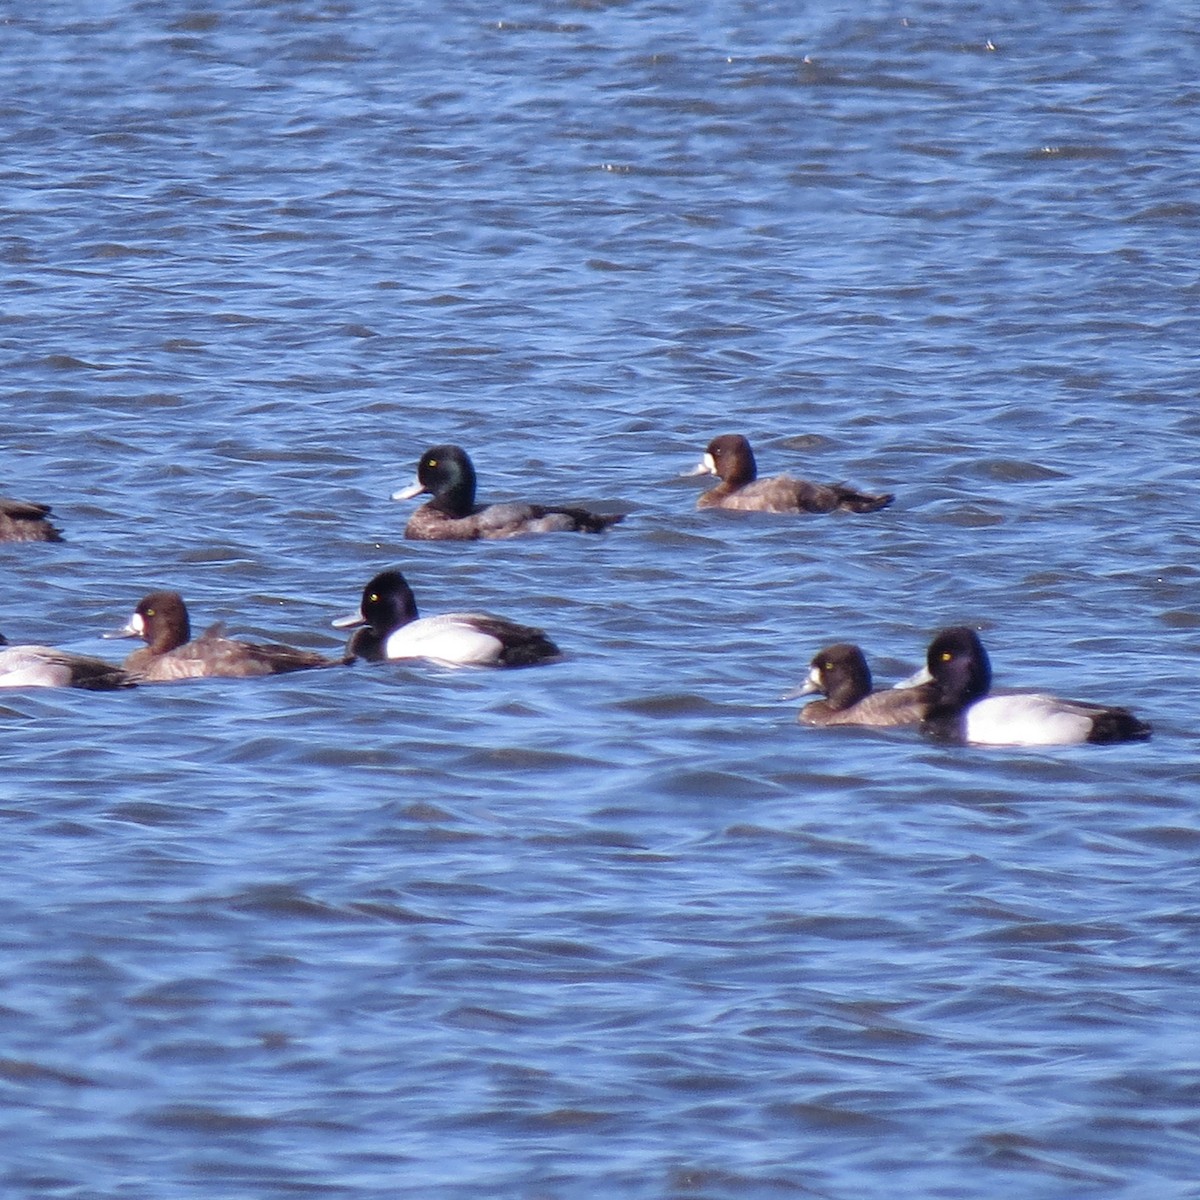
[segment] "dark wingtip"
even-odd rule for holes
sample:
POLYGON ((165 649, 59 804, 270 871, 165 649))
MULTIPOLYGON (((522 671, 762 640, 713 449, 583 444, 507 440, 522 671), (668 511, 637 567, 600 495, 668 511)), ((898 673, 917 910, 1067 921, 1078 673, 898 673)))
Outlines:
POLYGON ((564 513, 572 520, 576 531, 587 533, 602 533, 609 527, 624 520, 625 514, 604 514, 596 513, 583 508, 546 509, 545 511, 564 513))
POLYGON ((1150 724, 1141 720, 1126 708, 1112 708, 1095 715, 1087 741, 1094 744, 1108 744, 1120 742, 1148 740, 1152 735, 1152 728, 1150 724))
POLYGON ((558 662, 564 659, 565 655, 559 647, 538 630, 530 630, 530 635, 528 639, 506 647, 498 665, 510 668, 519 668, 558 662))
POLYGON ((625 514, 621 513, 613 514, 600 514, 588 513, 590 520, 584 528, 588 532, 600 533, 624 520, 625 514))
POLYGON ((856 494, 843 505, 850 510, 857 513, 866 513, 878 511, 891 505, 895 498, 894 494, 885 493, 876 495, 856 494))

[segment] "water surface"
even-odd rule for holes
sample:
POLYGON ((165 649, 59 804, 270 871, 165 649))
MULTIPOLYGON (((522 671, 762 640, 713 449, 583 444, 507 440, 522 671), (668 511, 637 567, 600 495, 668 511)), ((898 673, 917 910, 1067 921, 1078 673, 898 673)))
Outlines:
POLYGON ((31 1197, 769 1197, 1194 1197, 1200 1068, 1195 880, 1200 838, 1194 692, 1198 662, 1196 153, 1198 36, 1186 5, 1033 4, 1005 14, 962 4, 466 4, 447 14, 411 4, 47 3, 2 23, 3 492, 53 502, 68 541, 0 549, 5 634, 114 656, 101 639, 154 587, 182 590, 197 624, 334 651, 330 625, 381 567, 401 566, 427 612, 485 608, 547 629, 569 656, 547 669, 491 674, 397 665, 97 694, 8 692, 0 704, 2 1173, 8 1193, 31 1197), (982 628, 1000 682, 1128 703, 1156 726, 1147 745, 1008 753, 928 745, 908 732, 799 729, 787 691, 822 644, 859 640, 883 681, 910 672, 935 628, 962 621, 982 628), (465 546, 404 542, 405 506, 388 501, 428 444, 467 445, 487 496, 583 502, 629 514, 611 534, 465 546), (678 479, 716 432, 750 436, 762 467, 896 492, 894 508, 869 517, 758 518, 694 510, 697 481, 678 479))

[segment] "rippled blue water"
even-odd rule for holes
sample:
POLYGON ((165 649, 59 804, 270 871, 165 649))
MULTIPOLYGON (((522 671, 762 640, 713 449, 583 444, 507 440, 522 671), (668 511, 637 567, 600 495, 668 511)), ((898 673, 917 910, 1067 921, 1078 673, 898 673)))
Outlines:
POLYGON ((0 548, 5 634, 114 655, 100 638, 152 587, 178 587, 202 625, 334 650, 330 624, 381 566, 401 565, 427 611, 481 607, 545 627, 570 654, 562 665, 508 675, 387 666, 94 694, 8 692, 0 703, 0 1171, 5 1195, 28 1197, 775 1197, 1188 1197, 1200 1172, 1197 670, 1199 660, 1196 192, 1200 40, 1188 5, 771 4, 486 4, 50 2, 0 22, 3 390, 0 492, 53 502, 67 542, 0 548), (912 670, 932 629, 960 621, 981 626, 1001 682, 1124 702, 1155 723, 1154 741, 1129 747, 1000 752, 932 746, 905 732, 800 729, 780 696, 828 641, 860 640, 884 679, 912 670), (407 507, 387 500, 429 443, 468 445, 486 495, 607 504, 630 515, 612 534, 460 546, 404 542, 407 507), (762 466, 898 493, 880 516, 791 520, 695 511, 696 481, 677 478, 716 432, 750 435, 762 466))

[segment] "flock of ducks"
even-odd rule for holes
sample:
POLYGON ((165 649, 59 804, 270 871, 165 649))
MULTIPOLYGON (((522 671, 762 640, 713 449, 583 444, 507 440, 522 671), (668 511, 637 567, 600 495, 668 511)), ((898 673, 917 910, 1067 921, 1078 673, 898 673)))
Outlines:
POLYGON ((975 631, 961 625, 940 631, 928 645, 925 668, 890 689, 872 690, 872 676, 863 651, 855 644, 838 643, 814 655, 807 680, 793 695, 820 693, 825 697, 804 706, 797 719, 808 725, 920 726, 922 732, 939 739, 973 744, 1037 746, 1148 740, 1152 728, 1125 708, 1064 699, 1040 693, 990 694, 991 666, 987 652, 975 631))
MULTIPOLYGON (((180 593, 160 590, 143 597, 126 625, 104 637, 138 637, 145 642, 119 665, 99 658, 39 645, 9 646, 0 635, 0 687, 66 686, 102 690, 202 677, 254 677, 368 661, 420 659, 451 666, 521 667, 553 662, 563 656, 544 631, 486 613, 450 613, 421 618, 410 586, 399 569, 376 574, 364 587, 358 611, 333 621, 334 627, 354 629, 342 656, 333 657, 284 645, 229 639, 219 624, 192 639, 188 610, 180 593)), ((1054 745, 1145 740, 1152 728, 1124 708, 1061 699, 1039 693, 990 695, 991 665, 978 634, 965 626, 942 630, 928 646, 925 670, 892 688, 873 691, 870 668, 860 647, 839 642, 814 656, 806 683, 791 695, 821 694, 801 710, 798 720, 806 725, 913 726, 935 738, 981 745, 1054 745)), ((599 514, 580 507, 555 507, 516 502, 482 505, 476 502, 477 478, 471 459, 461 447, 445 444, 432 447, 418 461, 415 481, 392 494, 397 501, 430 495, 407 522, 405 537, 417 540, 488 540, 554 532, 601 533, 622 520, 624 514, 599 514)), ((782 476, 759 480, 754 454, 745 436, 728 434, 713 438, 692 475, 715 475, 719 482, 700 496, 696 507, 777 513, 876 512, 895 497, 782 476)), ((46 505, 0 498, 0 542, 61 541, 46 505)))

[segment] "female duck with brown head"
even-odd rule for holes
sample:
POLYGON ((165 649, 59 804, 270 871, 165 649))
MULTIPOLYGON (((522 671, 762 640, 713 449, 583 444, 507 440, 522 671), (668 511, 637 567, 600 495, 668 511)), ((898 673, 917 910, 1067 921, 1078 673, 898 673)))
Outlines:
POLYGON ((179 592, 159 591, 147 595, 139 603, 127 625, 105 637, 142 637, 148 644, 127 657, 123 666, 140 682, 162 682, 205 677, 255 677, 343 664, 346 660, 329 658, 314 652, 274 643, 254 643, 225 638, 221 624, 216 624, 194 640, 190 640, 190 623, 187 608, 179 592))
POLYGON ((727 434, 713 438, 708 445, 703 459, 689 474, 694 475, 709 474, 718 476, 722 482, 699 496, 696 507, 779 513, 827 513, 838 510, 860 513, 878 511, 893 502, 894 495, 861 493, 841 484, 818 484, 784 475, 758 480, 755 457, 747 439, 743 435, 727 434))
POLYGON ((810 725, 851 725, 889 727, 917 724, 923 720, 930 709, 936 690, 932 684, 872 691, 872 676, 864 654, 856 644, 840 643, 821 650, 812 659, 808 679, 791 696, 821 693, 826 697, 806 705, 796 718, 802 723, 810 725))

